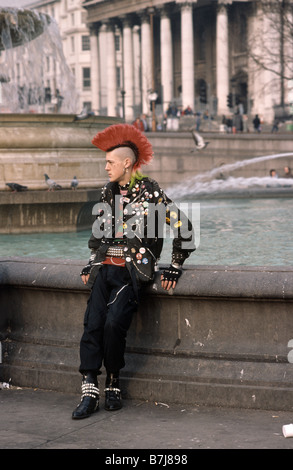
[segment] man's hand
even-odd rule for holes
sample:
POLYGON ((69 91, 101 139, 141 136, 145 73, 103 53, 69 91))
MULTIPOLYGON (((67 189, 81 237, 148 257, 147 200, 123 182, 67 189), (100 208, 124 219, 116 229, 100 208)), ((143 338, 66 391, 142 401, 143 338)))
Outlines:
POLYGON ((82 274, 81 277, 82 280, 85 285, 86 285, 89 279, 90 275, 88 274, 86 275, 82 274))
POLYGON ((161 285, 164 290, 170 290, 170 288, 173 288, 174 289, 176 285, 176 281, 170 281, 164 280, 163 275, 161 275, 161 285))
POLYGON ((86 285, 88 281, 90 276, 90 272, 92 267, 92 263, 90 260, 89 264, 84 267, 81 272, 80 275, 83 283, 86 285))
POLYGON ((170 290, 170 287, 174 289, 176 285, 178 280, 182 273, 182 270, 171 265, 170 266, 169 268, 164 270, 161 276, 161 285, 164 290, 170 290))

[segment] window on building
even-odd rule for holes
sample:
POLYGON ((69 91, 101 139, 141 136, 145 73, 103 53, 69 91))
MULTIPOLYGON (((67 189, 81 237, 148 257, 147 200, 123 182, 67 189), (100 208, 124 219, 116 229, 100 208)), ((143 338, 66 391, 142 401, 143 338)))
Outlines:
POLYGON ((240 41, 236 41, 236 43, 238 47, 238 51, 241 52, 246 52, 247 48, 247 19, 245 15, 241 15, 240 18, 240 23, 239 27, 240 35, 240 41))
POLYGON ((116 34, 115 37, 115 49, 116 51, 120 51, 120 36, 116 34))
POLYGON ((88 35, 83 35, 82 38, 82 51, 89 51, 90 49, 90 36, 88 35))
POLYGON ((19 82, 20 78, 20 69, 21 71, 20 67, 20 63, 17 63, 16 66, 16 70, 17 82, 19 82))
POLYGON ((205 80, 203 79, 198 79, 196 82, 196 90, 195 88, 196 94, 199 98, 200 103, 206 104, 208 99, 207 92, 207 84, 205 80))
POLYGON ((45 101, 46 103, 50 103, 51 101, 52 96, 51 93, 50 83, 51 82, 47 81, 47 84, 44 90, 44 93, 45 97, 44 95, 45 101))
POLYGON ((204 61, 206 58, 206 35, 205 30, 204 28, 200 28, 199 33, 199 42, 198 40, 199 48, 199 59, 200 61, 204 61))
POLYGON ((74 53, 75 51, 75 40, 74 36, 71 36, 71 52, 74 53))
POLYGON ((74 77, 74 82, 76 79, 76 74, 75 67, 72 67, 71 70, 74 77))
POLYGON ((89 89, 91 86, 91 69, 89 67, 85 67, 82 69, 83 73, 83 88, 85 89, 89 89))
POLYGON ((75 24, 75 20, 74 13, 72 13, 71 16, 71 25, 74 26, 75 24))
POLYGON ((117 88, 120 88, 121 86, 121 67, 116 67, 116 82, 117 88))

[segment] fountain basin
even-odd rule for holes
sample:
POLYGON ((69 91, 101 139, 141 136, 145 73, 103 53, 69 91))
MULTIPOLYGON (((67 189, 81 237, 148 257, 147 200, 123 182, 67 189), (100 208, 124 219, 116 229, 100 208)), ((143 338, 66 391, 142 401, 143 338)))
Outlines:
POLYGON ((104 154, 91 144, 92 137, 99 131, 110 125, 122 121, 117 118, 92 116, 85 120, 77 121, 74 114, 0 114, 0 191, 8 190, 6 183, 13 182, 27 186, 29 190, 49 189, 45 184, 44 173, 46 173, 64 188, 69 188, 74 175, 80 180, 79 188, 96 188, 104 184, 106 176, 104 169, 104 154))
MULTIPOLYGON (((100 130, 121 120, 113 117, 91 116, 85 120, 77 121, 74 114, 0 114, 0 191, 7 190, 5 183, 14 182, 26 185, 30 190, 46 189, 43 174, 46 173, 66 188, 70 186, 71 178, 76 175, 81 183, 79 187, 88 188, 102 186, 107 178, 104 168, 104 154, 91 144, 92 137, 100 130)), ((268 177, 270 168, 275 167, 281 174, 284 166, 289 164, 292 159, 287 157, 256 162, 252 161, 256 157, 292 152, 292 135, 238 135, 206 134, 204 138, 210 142, 205 151, 193 153, 194 148, 191 134, 186 132, 178 133, 149 132, 147 135, 153 146, 155 158, 144 171, 159 182, 165 189, 200 174, 228 164, 251 158, 252 164, 233 170, 232 176, 255 177, 268 177)))
MULTIPOLYGON (((258 266, 292 266, 293 250, 292 234, 293 230, 292 207, 292 197, 262 198, 258 197, 246 198, 233 198, 201 199, 184 203, 184 207, 193 223, 197 250, 186 260, 185 265, 196 263, 202 265, 220 265, 233 266, 237 265, 258 266)), ((9 218, 10 227, 6 225, 8 221, 3 217, 3 233, 0 233, 0 256, 15 256, 75 259, 89 258, 88 241, 90 237, 93 220, 92 211, 97 192, 81 190, 76 192, 64 191, 52 194, 47 192, 35 192, 40 194, 39 200, 29 207, 36 211, 40 208, 39 219, 37 215, 29 217, 30 213, 26 204, 21 204, 21 194, 10 194, 10 198, 20 199, 19 210, 16 214, 15 228, 9 218), (72 215, 71 210, 74 199, 77 195, 82 196, 84 191, 83 205, 72 228, 64 233, 63 227, 68 227, 68 220, 72 215), (51 200, 50 204, 42 205, 47 196, 51 200), (68 198, 58 202, 62 192, 68 198), (45 230, 51 225, 51 232, 45 230), (48 207, 48 214, 44 211, 48 207)), ((171 233, 166 230, 160 261, 169 265, 173 239, 171 233)), ((17 210, 12 205, 10 212, 17 210)))
MULTIPOLYGON (((74 114, 0 114, 0 215, 3 222, 0 233, 17 233, 63 231, 76 231, 83 204, 95 202, 97 193, 92 191, 102 187, 107 180, 105 169, 105 155, 90 143, 97 132, 114 123, 121 122, 119 118, 91 116, 84 120, 77 120, 74 114), (63 190, 48 193, 44 173, 61 185, 63 190), (28 187, 28 191, 17 194, 10 191, 5 184, 11 182, 18 183, 28 187), (77 176, 79 183, 75 196, 68 194, 73 176, 77 176)), ((226 165, 244 161, 251 156, 251 163, 232 171, 230 175, 247 178, 268 178, 269 168, 276 167, 279 172, 290 162, 290 156, 274 159, 273 154, 290 153, 292 140, 289 135, 268 136, 262 135, 227 135, 209 134, 204 137, 211 142, 203 152, 191 153, 193 146, 191 133, 157 133, 146 134, 153 145, 155 158, 143 172, 156 179, 163 188, 167 190, 169 196, 178 199, 180 195, 177 184, 185 190, 193 177, 226 165), (273 158, 255 162, 255 158, 266 154, 273 158)), ((238 180, 234 180, 234 186, 229 188, 229 179, 220 186, 221 181, 217 179, 217 187, 224 186, 224 190, 212 192, 212 182, 208 182, 204 192, 195 193, 196 200, 212 197, 225 198, 290 197, 293 193, 293 187, 286 182, 270 188, 271 181, 266 181, 264 187, 237 187, 238 180)), ((82 223, 79 229, 89 227, 91 222, 89 213, 89 224, 82 223)))
POLYGON ((92 208, 99 198, 100 194, 99 190, 82 189, 75 191, 66 189, 52 192, 46 191, 30 191, 14 193, 9 193, 5 192, 0 195, 0 215, 2 222, 0 229, 0 234, 50 233, 59 232, 74 232, 82 230, 90 229, 92 225, 92 208))

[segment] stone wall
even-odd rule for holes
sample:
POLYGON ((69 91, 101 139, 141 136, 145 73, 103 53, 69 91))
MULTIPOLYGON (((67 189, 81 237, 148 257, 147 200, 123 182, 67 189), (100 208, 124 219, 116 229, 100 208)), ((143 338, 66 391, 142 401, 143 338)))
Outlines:
MULTIPOLYGON (((65 189, 69 189, 73 176, 77 176, 80 188, 85 189, 101 187, 107 179, 105 168, 105 154, 91 144, 91 140, 97 132, 114 123, 121 122, 117 118, 93 116, 81 121, 76 121, 74 115, 15 115, 0 115, 0 204, 3 190, 9 191, 5 183, 14 182, 27 186, 29 190, 48 190, 44 176, 45 172, 65 189)), ((157 180, 165 189, 179 182, 183 183, 196 175, 210 171, 223 165, 257 157, 292 152, 292 138, 290 134, 222 134, 217 131, 213 132, 206 132, 202 135, 209 144, 204 151, 195 151, 195 146, 190 132, 148 132, 147 136, 152 144, 155 158, 147 168, 143 168, 144 172, 157 180)), ((269 171, 273 166, 282 173, 284 165, 290 165, 293 156, 252 163, 231 172, 231 176, 269 176, 269 171)))
POLYGON ((0 218, 2 222, 0 228, 0 233, 31 233, 66 232, 78 231, 88 229, 92 226, 93 219, 92 214, 92 208, 100 196, 100 190, 88 190, 82 189, 77 191, 67 190, 50 192, 46 191, 32 191, 12 193, 4 192, 0 195, 0 218))
MULTIPOLYGON (((191 266, 185 270, 175 291, 168 294, 161 289, 158 279, 146 289, 139 311, 133 320, 127 339, 126 367, 122 370, 122 384, 127 397, 155 401, 265 409, 293 410, 293 364, 288 360, 290 349, 288 345, 293 336, 293 268, 205 266, 191 266)), ((3 362, 0 374, 5 381, 11 380, 12 385, 41 388, 76 393, 80 393, 79 356, 79 341, 82 330, 83 315, 89 291, 80 281, 79 272, 85 261, 36 259, 2 258, 0 266, 0 333, 2 338, 3 362)))
POLYGON ((287 134, 280 135, 268 134, 222 134, 217 132, 201 134, 209 145, 203 150, 197 152, 190 132, 158 133, 147 134, 153 146, 155 157, 151 164, 145 169, 146 173, 159 181, 164 188, 168 188, 175 184, 187 182, 198 174, 207 173, 211 170, 222 167, 223 165, 239 163, 239 168, 224 172, 224 176, 242 177, 246 178, 253 177, 268 177, 270 168, 275 168, 281 177, 285 165, 293 167, 293 156, 272 158, 282 153, 292 153, 292 136, 287 134), (261 161, 252 161, 257 157, 269 157, 261 161), (251 160, 250 164, 243 164, 247 160, 251 160))

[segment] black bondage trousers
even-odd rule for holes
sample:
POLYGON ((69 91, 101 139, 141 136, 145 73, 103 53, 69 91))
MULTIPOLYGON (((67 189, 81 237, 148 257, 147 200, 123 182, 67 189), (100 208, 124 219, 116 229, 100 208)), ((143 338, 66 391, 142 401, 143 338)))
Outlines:
POLYGON ((117 372, 125 366, 124 356, 127 332, 130 326, 133 315, 137 310, 138 305, 130 274, 127 268, 110 265, 107 264, 102 266, 98 273, 90 295, 85 313, 84 322, 84 330, 80 344, 80 372, 95 371, 99 374, 103 361, 105 367, 108 372, 117 372))

